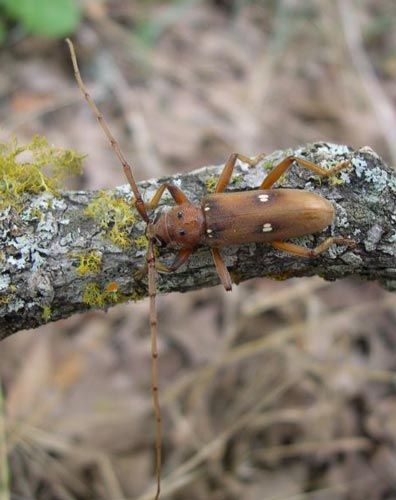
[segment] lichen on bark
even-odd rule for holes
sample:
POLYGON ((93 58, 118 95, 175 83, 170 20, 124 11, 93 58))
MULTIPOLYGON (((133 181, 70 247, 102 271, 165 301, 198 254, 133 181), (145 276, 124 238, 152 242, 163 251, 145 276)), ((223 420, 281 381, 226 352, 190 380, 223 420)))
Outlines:
MULTIPOLYGON (((30 328, 92 308, 107 308, 119 302, 144 297, 147 292, 147 283, 138 271, 142 269, 145 259, 144 225, 132 207, 129 186, 102 193, 88 192, 62 192, 56 195, 49 191, 29 195, 28 207, 20 211, 11 206, 4 207, 0 214, 0 339, 21 329, 30 328), (125 205, 130 206, 130 226, 123 226, 123 236, 131 243, 127 246, 118 244, 109 235, 116 224, 117 203, 125 205), (88 208, 101 197, 111 201, 105 221, 91 216, 88 208), (81 258, 84 254, 100 256, 100 264, 81 274, 81 258)), ((274 165, 290 154, 307 158, 324 167, 330 167, 341 161, 350 160, 350 167, 331 179, 322 179, 295 164, 274 187, 299 188, 317 192, 332 202, 336 209, 336 216, 332 225, 321 233, 298 239, 299 245, 314 246, 330 235, 351 238, 358 244, 354 249, 334 246, 315 259, 305 259, 289 255, 273 249, 270 245, 249 244, 220 249, 235 283, 255 277, 281 278, 318 275, 330 280, 353 276, 366 280, 376 280, 389 290, 396 290, 396 211, 396 179, 393 172, 368 146, 355 150, 344 145, 313 143, 296 149, 274 152, 253 168, 241 163, 236 166, 228 191, 242 191, 257 188, 267 173, 269 165, 274 165)), ((219 280, 208 248, 199 247, 180 271, 169 274, 158 274, 157 287, 159 293, 181 292, 218 284, 219 280)), ((162 182, 172 182, 182 189, 193 203, 198 203, 207 190, 208 182, 222 171, 221 166, 203 168, 190 173, 139 183, 144 199, 149 200, 162 182)), ((166 249, 160 252, 159 261, 169 264, 175 253, 166 249)), ((165 194, 158 210, 162 210, 174 202, 165 194)))

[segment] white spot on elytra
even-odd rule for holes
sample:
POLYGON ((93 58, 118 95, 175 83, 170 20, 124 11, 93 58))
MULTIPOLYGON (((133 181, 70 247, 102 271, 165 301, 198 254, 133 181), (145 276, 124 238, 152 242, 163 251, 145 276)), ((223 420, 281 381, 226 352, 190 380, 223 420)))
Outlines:
POLYGON ((207 234, 209 234, 213 232, 213 230, 209 228, 208 230, 207 228, 207 234))
POLYGON ((260 202, 267 202, 269 199, 269 195, 267 194, 261 194, 257 196, 259 197, 258 198, 260 202))
POLYGON ((265 223, 263 226, 262 231, 264 232, 268 232, 272 231, 272 225, 269 223, 265 223))
POLYGON ((205 206, 204 209, 205 211, 209 211, 210 210, 210 206, 205 206))

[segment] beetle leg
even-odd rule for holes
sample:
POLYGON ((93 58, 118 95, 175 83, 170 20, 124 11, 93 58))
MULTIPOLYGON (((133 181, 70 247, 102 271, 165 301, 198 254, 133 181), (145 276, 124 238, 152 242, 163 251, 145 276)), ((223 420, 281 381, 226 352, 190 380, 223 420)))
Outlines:
POLYGON ((170 184, 167 184, 166 187, 177 204, 179 205, 184 203, 191 204, 190 200, 187 197, 181 190, 174 185, 170 184))
MULTIPOLYGON (((144 204, 146 209, 150 210, 156 208, 166 188, 167 189, 175 201, 179 205, 183 203, 191 204, 190 200, 187 197, 180 189, 175 186, 171 184, 165 183, 160 186, 157 190, 150 202, 145 202, 144 204)), ((133 200, 132 205, 135 206, 137 200, 133 200)))
POLYGON ((164 192, 168 185, 166 184, 162 184, 157 190, 152 199, 149 203, 145 202, 145 207, 150 210, 156 208, 164 192))
POLYGON ((245 163, 246 163, 253 167, 257 165, 258 162, 266 156, 265 152, 253 158, 250 158, 244 155, 237 153, 232 153, 228 159, 218 180, 217 185, 215 191, 217 193, 223 192, 229 183, 233 170, 238 159, 245 163))
POLYGON ((226 291, 231 291, 232 285, 231 277, 227 268, 225 265, 218 248, 214 247, 211 250, 218 275, 226 291))
MULTIPOLYGON (((155 267, 157 271, 165 273, 170 273, 175 271, 184 264, 189 257, 194 250, 189 248, 184 248, 179 250, 171 266, 167 266, 159 262, 155 261, 155 267)), ((134 274, 135 279, 142 280, 147 273, 148 268, 147 261, 144 266, 138 269, 134 274)))
POLYGON ((186 262, 190 256, 192 254, 193 250, 192 248, 183 248, 178 251, 178 252, 171 266, 167 266, 158 262, 156 262, 156 269, 161 272, 174 272, 186 262))
POLYGON ((146 205, 148 209, 153 209, 157 207, 165 189, 167 189, 177 204, 187 203, 192 204, 187 197, 180 189, 173 185, 165 183, 160 186, 150 202, 146 205))
POLYGON ((352 240, 344 238, 336 237, 329 237, 323 242, 317 246, 311 249, 302 246, 287 242, 279 241, 273 241, 269 243, 275 248, 291 254, 300 256, 305 257, 315 257, 327 250, 332 244, 343 245, 349 247, 355 247, 356 243, 352 240))
POLYGON ((301 158, 293 156, 289 156, 282 160, 266 177, 262 183, 259 189, 270 189, 273 185, 294 162, 296 162, 301 165, 309 169, 319 175, 325 177, 325 176, 329 177, 335 174, 344 168, 348 167, 351 164, 347 161, 341 162, 333 167, 329 169, 323 168, 308 160, 301 158))

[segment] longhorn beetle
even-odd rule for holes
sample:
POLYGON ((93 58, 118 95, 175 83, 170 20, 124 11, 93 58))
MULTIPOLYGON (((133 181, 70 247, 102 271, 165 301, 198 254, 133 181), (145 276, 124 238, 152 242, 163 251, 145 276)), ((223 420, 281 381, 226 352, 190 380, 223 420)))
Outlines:
POLYGON ((252 243, 269 243, 275 248, 301 257, 316 257, 334 244, 350 247, 356 246, 353 240, 336 237, 330 237, 312 249, 284 241, 292 238, 317 233, 332 223, 335 216, 335 210, 329 201, 314 193, 292 189, 271 189, 274 184, 293 163, 297 163, 323 177, 329 177, 348 166, 349 162, 342 162, 329 169, 325 169, 305 159, 293 156, 283 159, 265 178, 256 190, 245 192, 223 193, 230 181, 235 164, 238 159, 254 167, 265 155, 261 154, 252 159, 243 155, 234 153, 229 157, 218 180, 215 193, 204 196, 199 206, 192 204, 184 193, 173 184, 161 184, 150 203, 144 202, 137 186, 130 166, 95 103, 89 94, 81 77, 73 44, 67 39, 76 80, 86 100, 93 111, 111 146, 120 161, 135 198, 133 204, 145 223, 148 246, 146 257, 146 268, 148 275, 148 291, 150 303, 150 320, 152 371, 152 395, 156 421, 156 471, 157 487, 155 499, 159 499, 161 484, 162 451, 161 428, 161 414, 158 393, 158 367, 156 293, 156 270, 163 272, 174 272, 187 260, 198 245, 210 246, 218 275, 226 291, 233 289, 231 277, 219 251, 219 247, 252 243), (147 211, 156 208, 165 190, 169 191, 176 204, 156 220, 149 218, 147 211), (167 246, 178 250, 173 263, 170 267, 155 261, 154 246, 167 246))

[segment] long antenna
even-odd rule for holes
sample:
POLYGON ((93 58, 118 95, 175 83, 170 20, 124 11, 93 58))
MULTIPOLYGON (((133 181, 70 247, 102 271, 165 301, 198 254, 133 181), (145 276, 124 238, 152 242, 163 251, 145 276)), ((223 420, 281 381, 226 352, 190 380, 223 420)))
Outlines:
POLYGON ((78 65, 76 54, 73 43, 67 37, 66 41, 69 47, 71 57, 76 80, 80 89, 83 94, 85 99, 91 108, 107 138, 111 146, 118 158, 122 166, 125 175, 130 185, 136 200, 136 208, 144 221, 148 224, 149 220, 142 198, 132 173, 131 167, 123 154, 118 142, 112 134, 103 116, 96 105, 94 101, 88 92, 82 79, 78 65))
POLYGON ((154 251, 153 246, 154 244, 152 239, 150 239, 146 256, 146 260, 148 268, 148 289, 150 305, 150 328, 151 344, 152 366, 152 395, 156 421, 156 462, 157 484, 157 490, 155 500, 159 498, 160 493, 161 481, 162 455, 162 434, 161 411, 159 400, 158 387, 158 349, 157 345, 158 331, 158 323, 156 305, 156 272, 154 251))
MULTIPOLYGON (((151 346, 152 368, 152 394, 156 423, 156 467, 157 487, 155 500, 159 500, 161 487, 162 454, 162 437, 161 414, 158 392, 158 352, 157 343, 158 323, 156 305, 156 269, 153 240, 149 239, 146 261, 148 270, 148 289, 150 305, 150 326, 151 346)), ((88 91, 83 81, 79 70, 76 53, 72 41, 67 38, 66 41, 69 47, 75 77, 79 87, 85 99, 91 108, 99 124, 106 136, 111 146, 118 158, 122 166, 125 175, 130 185, 135 197, 135 206, 146 225, 146 231, 151 222, 147 214, 144 202, 136 183, 130 166, 123 153, 117 141, 112 134, 105 120, 88 91)))

